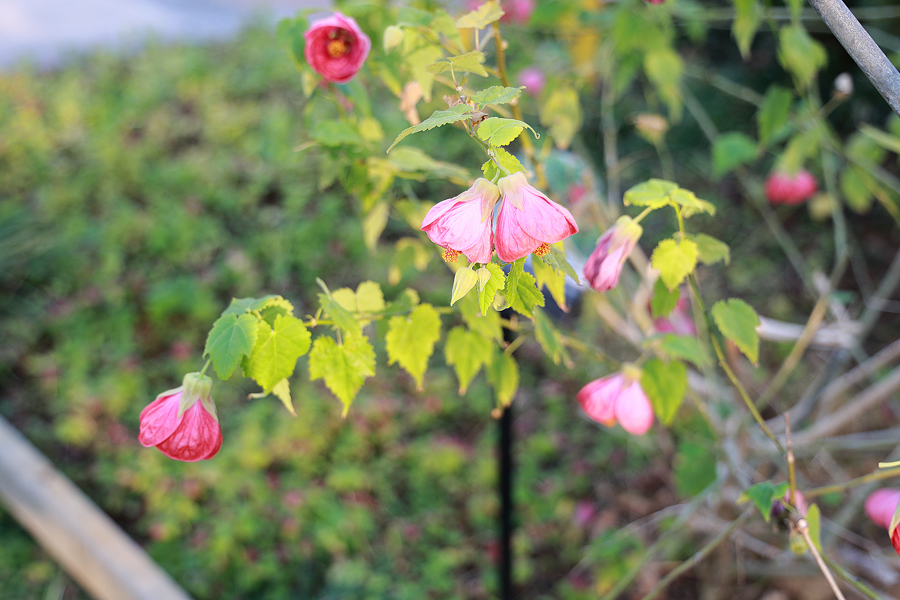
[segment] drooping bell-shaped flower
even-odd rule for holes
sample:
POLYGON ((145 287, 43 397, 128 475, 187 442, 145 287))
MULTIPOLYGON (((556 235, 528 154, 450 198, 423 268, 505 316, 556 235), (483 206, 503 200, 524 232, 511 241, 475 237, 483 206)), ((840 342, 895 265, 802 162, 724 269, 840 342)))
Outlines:
POLYGON ((804 168, 793 174, 776 171, 769 175, 765 183, 764 190, 769 204, 785 204, 792 205, 801 203, 813 196, 818 190, 818 185, 813 175, 804 168))
POLYGON ((560 241, 577 232, 578 228, 570 212, 528 184, 523 172, 518 172, 498 180, 498 187, 503 201, 498 215, 496 235, 496 247, 499 258, 506 262, 513 262, 533 252, 542 255, 549 251, 549 245, 560 241))
POLYGON ((593 420, 610 427, 618 423, 629 433, 636 435, 643 435, 651 428, 654 418, 652 407, 635 374, 627 373, 627 370, 588 383, 579 391, 577 398, 586 414, 593 420))
POLYGON ((633 250, 642 233, 642 227, 627 216, 622 216, 617 220, 616 224, 601 235, 594 250, 586 262, 584 269, 585 278, 592 288, 601 293, 613 288, 617 285, 625 261, 633 250))
POLYGON ((671 333, 684 336, 692 336, 697 334, 697 330, 694 322, 690 314, 690 305, 688 299, 683 296, 681 296, 668 316, 656 318, 654 321, 654 326, 658 333, 671 333))
POLYGON ((478 178, 472 187, 456 197, 438 203, 425 216, 421 228, 434 243, 449 250, 463 253, 471 263, 490 263, 493 249, 492 217, 494 205, 499 198, 499 188, 486 179, 478 178))
POLYGON ((864 510, 866 514, 875 524, 888 530, 890 537, 891 543, 898 555, 900 555, 900 526, 896 527, 891 532, 890 527, 894 513, 900 500, 900 490, 886 488, 877 490, 870 495, 866 500, 864 506, 864 510))
POLYGON ((141 412, 139 440, 145 447, 155 446, 170 458, 190 462, 211 458, 221 449, 222 435, 214 402, 210 394, 212 382, 210 378, 196 373, 188 373, 184 377, 182 386, 162 393, 141 412))

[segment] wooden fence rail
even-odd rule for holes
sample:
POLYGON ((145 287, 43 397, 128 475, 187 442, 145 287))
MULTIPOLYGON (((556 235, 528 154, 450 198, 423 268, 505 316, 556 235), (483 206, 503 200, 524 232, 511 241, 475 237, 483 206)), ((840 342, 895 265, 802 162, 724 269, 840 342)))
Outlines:
POLYGON ((0 500, 18 521, 51 556, 96 600, 190 600, 190 596, 183 590, 115 523, 8 422, 0 415, 0 500))

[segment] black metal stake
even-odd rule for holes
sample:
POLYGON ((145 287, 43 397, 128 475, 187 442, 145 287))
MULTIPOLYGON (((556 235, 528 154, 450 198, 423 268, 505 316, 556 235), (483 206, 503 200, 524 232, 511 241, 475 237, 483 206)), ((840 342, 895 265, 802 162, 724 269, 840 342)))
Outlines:
POLYGON ((501 503, 500 518, 500 558, 499 569, 500 599, 505 600, 512 600, 513 596, 512 583, 512 550, 511 545, 513 504, 512 503, 512 407, 508 406, 503 411, 499 423, 499 490, 501 503))

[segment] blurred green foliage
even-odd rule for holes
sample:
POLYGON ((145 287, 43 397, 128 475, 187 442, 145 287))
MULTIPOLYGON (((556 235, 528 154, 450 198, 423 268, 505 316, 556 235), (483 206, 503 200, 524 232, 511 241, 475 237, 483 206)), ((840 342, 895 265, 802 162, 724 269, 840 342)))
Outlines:
MULTIPOLYGON (((293 148, 307 138, 299 126, 304 97, 296 70, 266 29, 250 29, 237 42, 206 47, 153 47, 127 58, 95 55, 51 74, 22 70, 0 77, 0 411, 138 540, 195 598, 492 598, 496 557, 495 422, 487 417, 495 399, 480 375, 462 400, 450 370, 432 367, 423 393, 396 367, 367 384, 347 420, 340 419, 340 404, 322 387, 296 378, 292 385, 298 416, 292 419, 276 399, 248 400, 251 387, 237 377, 213 387, 226 442, 215 460, 188 465, 137 444, 137 414, 157 393, 177 385, 186 370, 197 370, 209 325, 233 297, 276 292, 292 298, 299 314, 315 311, 315 276, 325 274, 334 287, 372 278, 388 282, 390 258, 366 251, 355 204, 342 193, 317 190, 323 165, 313 151, 298 157, 293 148)), ((611 487, 596 484, 605 475, 620 486, 648 463, 640 441, 626 446, 579 416, 570 377, 587 378, 559 367, 549 385, 536 363, 524 373, 518 408, 516 578, 528 597, 588 598, 596 561, 582 558, 589 542, 600 557, 616 553, 619 537, 608 548, 602 540, 629 520, 630 512, 616 505, 611 487)), ((40 597, 60 587, 60 569, 0 510, 0 598, 40 597)))

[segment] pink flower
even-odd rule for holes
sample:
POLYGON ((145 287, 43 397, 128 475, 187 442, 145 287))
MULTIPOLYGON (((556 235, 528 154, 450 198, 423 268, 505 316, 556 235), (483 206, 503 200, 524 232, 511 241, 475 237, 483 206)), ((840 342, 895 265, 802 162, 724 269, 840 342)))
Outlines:
POLYGON ((330 17, 313 23, 304 35, 306 43, 305 50, 305 57, 310 66, 326 80, 338 84, 346 83, 352 79, 360 69, 365 61, 371 48, 371 42, 368 36, 360 29, 355 20, 340 13, 336 13, 330 17))
POLYGON ((187 373, 184 378, 182 386, 161 394, 141 412, 139 440, 145 447, 155 446, 170 458, 191 462, 211 458, 221 449, 222 437, 214 402, 210 395, 211 387, 211 378, 195 373, 187 373))
POLYGON ((589 284, 597 291, 602 293, 614 288, 617 284, 625 261, 633 250, 642 233, 642 228, 628 216, 622 216, 617 221, 615 225, 601 235, 594 250, 589 257, 584 268, 584 275, 589 284))
POLYGON ((900 490, 886 488, 877 490, 870 495, 866 500, 864 506, 865 513, 875 524, 888 530, 890 535, 891 543, 898 555, 900 555, 900 526, 896 527, 890 532, 890 526, 895 511, 900 500, 900 490))
POLYGON ((544 74, 541 70, 534 67, 528 67, 519 72, 518 79, 520 85, 525 86, 525 92, 532 96, 538 96, 544 88, 545 84, 545 78, 544 74))
POLYGON ((678 300, 676 305, 667 317, 661 317, 654 320, 654 327, 660 333, 673 333, 677 335, 681 335, 692 336, 697 334, 696 327, 689 313, 689 304, 688 299, 682 296, 678 300))
POLYGON ((533 252, 541 256, 549 252, 549 245, 560 241, 577 232, 578 228, 570 212, 527 183, 524 173, 518 172, 498 180, 498 186, 503 202, 498 215, 496 235, 496 248, 498 257, 505 262, 512 262, 533 252))
POLYGON ((535 9, 535 0, 505 0, 501 5, 505 13, 500 22, 509 21, 521 25, 527 24, 531 16, 535 9))
POLYGON ((809 171, 802 169, 793 175, 781 172, 773 172, 767 179, 764 187, 766 196, 770 204, 787 204, 792 205, 801 203, 809 198, 817 192, 818 188, 815 178, 809 171))
POLYGON ((661 4, 666 0, 645 0, 645 2, 655 5, 661 4))
POLYGON ((488 180, 479 177, 472 187, 456 197, 441 202, 434 206, 426 215, 421 228, 434 243, 451 251, 462 252, 473 263, 489 263, 493 252, 492 218, 494 205, 499 198, 498 188, 488 180))
POLYGON ((654 420, 653 410, 636 377, 622 373, 617 373, 588 383, 579 391, 577 398, 586 414, 593 420, 610 427, 617 422, 629 433, 636 435, 644 435, 651 427, 654 420))

